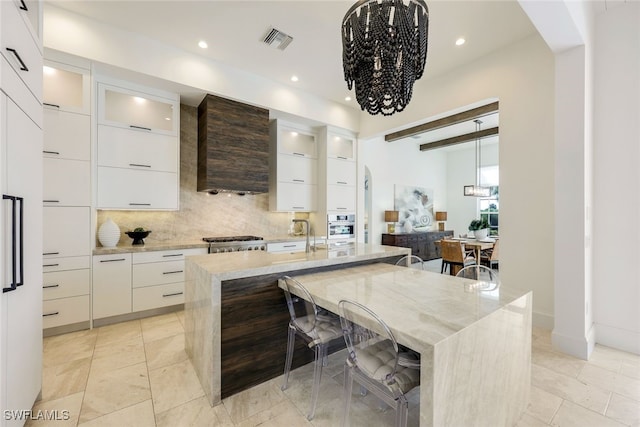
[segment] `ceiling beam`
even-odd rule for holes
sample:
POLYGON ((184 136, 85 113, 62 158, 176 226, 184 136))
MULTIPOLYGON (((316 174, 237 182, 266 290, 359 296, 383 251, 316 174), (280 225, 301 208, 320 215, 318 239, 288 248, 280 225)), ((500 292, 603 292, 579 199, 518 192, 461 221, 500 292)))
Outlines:
POLYGON ((499 103, 497 100, 496 102, 482 106, 469 110, 439 119, 385 135, 385 142, 392 142, 428 131, 433 130, 467 121, 491 114, 498 111, 499 107, 499 103))
POLYGON ((498 135, 499 131, 499 127, 494 127, 470 133, 428 143, 422 144, 420 146, 420 151, 425 151, 452 145, 454 145, 489 137, 494 135, 498 135))

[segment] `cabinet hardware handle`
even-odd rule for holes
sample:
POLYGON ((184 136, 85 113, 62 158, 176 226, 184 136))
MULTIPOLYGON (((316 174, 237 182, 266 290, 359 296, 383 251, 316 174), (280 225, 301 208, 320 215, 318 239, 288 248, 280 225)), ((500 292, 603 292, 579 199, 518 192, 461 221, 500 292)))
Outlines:
POLYGON ((337 184, 342 184, 346 185, 347 183, 348 182, 341 181, 337 181, 337 184))
POLYGON ((151 206, 151 204, 149 203, 129 203, 130 206, 151 206))
POLYGON ((345 207, 338 207, 335 209, 340 210, 347 210, 347 208, 345 207))
POLYGON ((304 207, 300 206, 293 206, 292 209, 304 209, 304 207))
POLYGON ((43 153, 46 154, 50 154, 59 155, 60 153, 56 151, 47 151, 43 150, 43 153))
POLYGON ((59 311, 58 311, 51 313, 43 314, 43 317, 58 315, 59 313, 59 311))
POLYGON ((337 156, 338 159, 347 160, 347 157, 339 156, 337 156))
POLYGON ((53 284, 51 285, 43 285, 43 289, 52 288, 60 287, 59 286, 59 284, 53 284))
POLYGON ((181 295, 184 293, 182 292, 176 292, 178 293, 163 294, 162 297, 167 297, 181 295))
POLYGON ((136 167, 140 167, 151 168, 151 165, 140 164, 136 164, 130 163, 129 166, 136 167))
POLYGON ((292 247, 296 247, 298 245, 292 244, 288 245, 283 245, 284 248, 292 247))
POLYGON ((43 200, 44 203, 60 203, 60 201, 58 200, 43 200))
POLYGON ((300 153, 294 152, 291 154, 298 156, 303 156, 304 158, 305 154, 304 153, 300 153))
POLYGON ((47 252, 43 253, 43 255, 57 255, 60 253, 58 252, 47 252))
POLYGON ((120 258, 122 259, 116 259, 104 260, 100 260, 101 263, 112 262, 116 262, 123 261, 127 260, 124 258, 120 258))
POLYGON ((27 71, 28 73, 29 69, 28 68, 15 49, 6 47, 6 50, 12 52, 16 58, 19 62, 21 66, 21 68, 19 68, 23 71, 27 71))
POLYGON ((305 181, 301 179, 294 179, 291 181, 295 182, 299 182, 304 183, 305 181))
POLYGON ((49 103, 43 102, 43 105, 52 107, 60 109, 60 105, 49 103))
POLYGON ((54 267, 59 266, 59 263, 54 263, 56 264, 43 264, 43 267, 54 267))
POLYGON ((7 195, 3 194, 2 199, 11 201, 11 242, 12 253, 11 262, 12 280, 9 287, 3 287, 2 292, 4 293, 16 290, 18 286, 23 286, 24 260, 24 253, 23 244, 24 240, 23 219, 24 218, 23 209, 24 200, 22 197, 7 195), (17 211, 17 202, 20 202, 19 214, 17 211), (19 229, 18 231, 17 222, 19 219, 19 229), (19 245, 19 255, 18 252, 18 243, 19 245), (20 259, 18 264, 18 255, 20 259))
POLYGON ((163 275, 172 274, 183 273, 183 270, 177 270, 175 271, 163 272, 163 275))
POLYGON ((172 257, 183 256, 182 252, 177 254, 168 254, 162 256, 164 257, 172 257))
POLYGON ((151 131, 151 128, 143 127, 134 125, 130 125, 131 128, 142 130, 151 131))
POLYGON ((25 3, 24 0, 20 0, 21 6, 19 7, 21 10, 28 11, 28 8, 25 3))

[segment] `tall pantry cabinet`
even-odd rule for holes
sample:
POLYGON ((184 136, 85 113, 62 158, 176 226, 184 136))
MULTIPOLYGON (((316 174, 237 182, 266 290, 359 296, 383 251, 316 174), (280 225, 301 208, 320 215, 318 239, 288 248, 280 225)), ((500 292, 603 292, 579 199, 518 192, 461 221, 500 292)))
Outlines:
POLYGON ((0 276, 2 281, 0 297, 0 411, 0 426, 21 426, 26 420, 17 411, 31 409, 42 387, 42 186, 42 80, 41 1, 0 1, 0 186, 3 196, 0 212, 1 241, 0 248, 0 276))

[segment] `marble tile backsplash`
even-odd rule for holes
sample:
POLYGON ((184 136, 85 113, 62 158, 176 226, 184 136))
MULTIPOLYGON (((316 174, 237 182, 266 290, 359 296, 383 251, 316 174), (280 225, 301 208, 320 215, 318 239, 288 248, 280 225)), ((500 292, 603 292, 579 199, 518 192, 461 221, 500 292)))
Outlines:
MULTIPOLYGON (((180 209, 176 211, 133 211, 97 210, 97 228, 110 217, 119 227, 122 234, 119 244, 130 243, 130 238, 123 233, 139 226, 152 231, 145 242, 197 241, 206 236, 255 235, 270 238, 287 236, 291 220, 295 217, 307 217, 307 214, 277 213, 269 211, 268 193, 242 196, 234 194, 229 195, 223 194, 213 195, 197 192, 197 107, 180 105, 180 209)), ((96 246, 100 245, 96 237, 96 246)))

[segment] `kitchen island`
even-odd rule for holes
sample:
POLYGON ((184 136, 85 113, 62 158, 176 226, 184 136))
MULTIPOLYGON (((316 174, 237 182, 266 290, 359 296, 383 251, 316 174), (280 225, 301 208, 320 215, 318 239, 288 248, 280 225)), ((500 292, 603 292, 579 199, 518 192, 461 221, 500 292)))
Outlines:
MULTIPOLYGON (((395 263, 400 257, 411 254, 409 248, 359 244, 338 249, 324 250, 308 253, 270 253, 262 251, 248 251, 202 255, 186 258, 185 268, 185 347, 207 396, 212 406, 229 396, 282 374, 284 366, 289 316, 283 292, 278 286, 278 279, 285 275, 301 275, 380 263, 395 263)), ((306 346, 298 340, 293 363, 294 368, 313 360, 313 352, 305 350, 306 346)))

